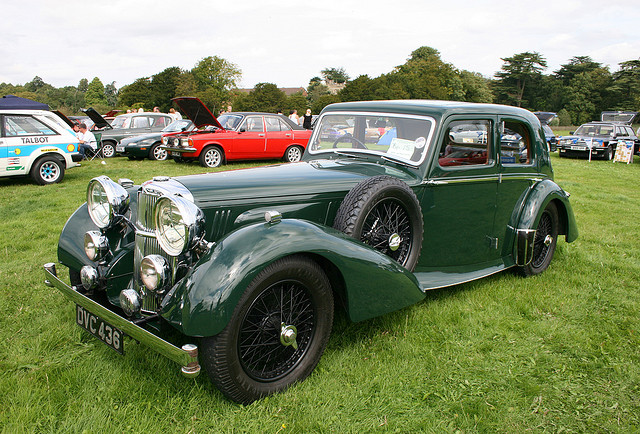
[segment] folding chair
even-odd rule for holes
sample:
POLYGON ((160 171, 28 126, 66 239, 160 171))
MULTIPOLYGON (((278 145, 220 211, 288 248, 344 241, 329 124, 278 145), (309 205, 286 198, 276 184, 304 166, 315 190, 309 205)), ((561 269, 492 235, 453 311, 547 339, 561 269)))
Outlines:
POLYGON ((102 144, 101 139, 102 133, 98 132, 93 133, 96 139, 96 144, 97 148, 89 160, 90 161, 91 161, 96 158, 97 155, 101 158, 99 159, 104 159, 104 157, 102 151, 102 144))

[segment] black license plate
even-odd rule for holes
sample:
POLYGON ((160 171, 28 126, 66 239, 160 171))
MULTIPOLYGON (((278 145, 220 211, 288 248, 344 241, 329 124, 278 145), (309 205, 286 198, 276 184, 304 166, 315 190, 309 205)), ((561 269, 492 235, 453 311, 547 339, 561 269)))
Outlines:
POLYGON ((96 337, 108 346, 121 354, 124 354, 124 333, 100 318, 85 309, 81 305, 76 305, 76 323, 85 330, 96 337))

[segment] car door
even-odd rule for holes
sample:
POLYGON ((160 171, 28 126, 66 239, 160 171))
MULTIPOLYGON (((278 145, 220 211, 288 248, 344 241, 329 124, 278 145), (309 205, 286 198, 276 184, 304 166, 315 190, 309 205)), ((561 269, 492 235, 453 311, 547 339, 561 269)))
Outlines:
POLYGON ((6 171, 8 162, 8 146, 7 142, 5 138, 4 127, 4 115, 0 115, 0 175, 4 175, 6 171))
POLYGON ((293 143, 294 137, 293 130, 282 120, 275 116, 265 116, 266 138, 265 158, 281 158, 289 145, 293 143))
POLYGON ((495 116, 454 116, 445 120, 440 138, 436 144, 436 154, 432 164, 423 197, 424 235, 420 265, 425 268, 462 267, 466 270, 479 268, 499 256, 493 231, 498 177, 497 165, 495 159, 495 116))
POLYGON ((511 219, 514 211, 519 209, 518 203, 522 200, 531 187, 540 180, 539 169, 534 162, 541 160, 535 156, 535 152, 544 152, 542 148, 535 146, 533 139, 537 135, 531 130, 530 123, 516 117, 500 117, 499 122, 499 129, 501 138, 499 149, 499 161, 500 179, 498 184, 497 205, 495 224, 495 230, 497 241, 503 257, 507 257, 512 253, 513 239, 513 232, 511 219))
POLYGON ((262 116, 256 115, 246 116, 238 130, 239 132, 233 141, 233 148, 228 158, 255 159, 264 157, 266 142, 266 138, 265 129, 262 116))

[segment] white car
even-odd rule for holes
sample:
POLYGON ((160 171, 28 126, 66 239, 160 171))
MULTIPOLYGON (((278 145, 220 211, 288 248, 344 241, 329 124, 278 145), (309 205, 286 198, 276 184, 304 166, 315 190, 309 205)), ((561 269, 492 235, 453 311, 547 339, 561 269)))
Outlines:
POLYGON ((79 142, 76 135, 69 125, 55 113, 47 110, 19 109, 8 109, 0 108, 0 176, 30 176, 37 184, 44 185, 60 182, 63 178, 66 169, 77 166, 82 157, 78 151, 79 147, 79 142))

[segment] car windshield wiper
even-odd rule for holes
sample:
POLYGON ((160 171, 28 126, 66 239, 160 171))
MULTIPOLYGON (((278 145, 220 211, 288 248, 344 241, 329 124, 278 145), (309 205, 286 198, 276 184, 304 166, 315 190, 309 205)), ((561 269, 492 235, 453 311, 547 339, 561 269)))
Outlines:
POLYGON ((368 157, 372 155, 371 154, 363 153, 359 151, 355 151, 353 152, 346 150, 332 150, 333 153, 338 155, 368 160, 368 157))
POLYGON ((415 167, 418 165, 416 164, 411 164, 397 158, 392 157, 387 155, 381 155, 381 159, 382 158, 385 160, 400 164, 407 167, 415 167))

